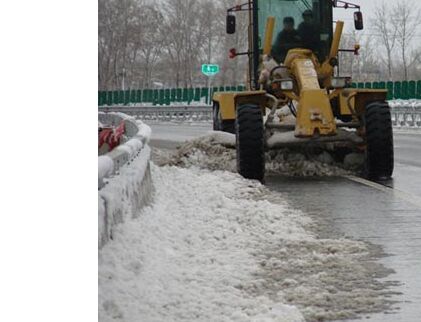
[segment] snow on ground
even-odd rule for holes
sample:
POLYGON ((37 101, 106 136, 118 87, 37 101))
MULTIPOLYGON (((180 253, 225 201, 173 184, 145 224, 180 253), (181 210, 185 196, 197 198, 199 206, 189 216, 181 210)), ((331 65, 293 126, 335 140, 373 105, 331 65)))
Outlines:
MULTIPOLYGON (((321 152, 317 154, 298 152, 292 149, 285 149, 271 150, 266 153, 266 174, 272 174, 294 176, 333 176, 354 174, 362 166, 363 158, 362 154, 351 153, 346 155, 343 162, 336 162, 333 156, 326 151, 321 152)), ((232 134, 212 131, 207 134, 195 139, 189 141, 180 146, 175 153, 168 155, 169 154, 154 155, 159 165, 175 165, 183 167, 197 166, 203 168, 214 170, 223 170, 236 172, 236 163, 235 136, 232 134)))
POLYGON ((340 239, 318 239, 311 227, 315 224, 304 214, 289 207, 279 194, 272 193, 260 183, 243 179, 239 175, 225 171, 209 171, 193 166, 188 169, 170 166, 160 167, 152 165, 152 177, 156 190, 153 205, 143 210, 138 217, 116 227, 112 240, 99 251, 99 321, 289 321, 311 321, 354 317, 359 313, 383 310, 386 306, 383 286, 369 268, 370 247, 362 242, 340 239))
POLYGON ((115 233, 113 242, 108 243, 100 253, 99 275, 100 321, 116 319, 123 321, 241 321, 253 319, 261 321, 302 321, 303 317, 297 308, 272 301, 268 297, 249 295, 243 289, 253 287, 253 282, 258 283, 251 273, 258 270, 259 264, 256 257, 263 242, 274 242, 280 237, 291 240, 310 238, 302 227, 308 221, 291 212, 286 212, 285 206, 277 205, 263 201, 255 201, 251 198, 264 187, 259 184, 247 181, 229 173, 216 174, 177 168, 158 168, 153 166, 153 177, 156 193, 154 206, 145 210, 139 219, 122 225, 115 233))

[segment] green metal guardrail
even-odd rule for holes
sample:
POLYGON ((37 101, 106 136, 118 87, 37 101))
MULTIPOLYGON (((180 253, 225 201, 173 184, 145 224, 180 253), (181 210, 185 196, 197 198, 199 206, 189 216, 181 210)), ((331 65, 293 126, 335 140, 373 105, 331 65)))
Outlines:
MULTIPOLYGON (((206 87, 202 87, 198 88, 182 88, 160 89, 143 89, 120 91, 98 91, 98 106, 111 105, 123 105, 145 103, 156 105, 169 105, 172 103, 186 103, 190 104, 193 102, 201 102, 209 104, 209 89, 206 87)), ((211 88, 211 98, 214 92, 237 91, 245 91, 245 86, 227 86, 225 87, 215 87, 211 88)))
POLYGON ((363 82, 353 83, 351 87, 358 88, 388 89, 388 100, 395 99, 405 99, 403 100, 412 99, 421 99, 421 80, 417 81, 408 81, 386 82, 363 82))
MULTIPOLYGON (((173 103, 188 103, 197 102, 210 103, 209 90, 206 86, 197 88, 182 88, 160 89, 143 89, 120 91, 98 91, 98 106, 115 105, 124 105, 146 103, 154 105, 169 105, 173 103)), ((388 100, 395 99, 421 99, 421 80, 417 81, 377 82, 363 82, 353 83, 351 87, 358 88, 388 89, 388 100)), ((227 86, 223 87, 215 87, 211 88, 211 98, 214 92, 239 91, 245 91, 245 86, 227 86)))

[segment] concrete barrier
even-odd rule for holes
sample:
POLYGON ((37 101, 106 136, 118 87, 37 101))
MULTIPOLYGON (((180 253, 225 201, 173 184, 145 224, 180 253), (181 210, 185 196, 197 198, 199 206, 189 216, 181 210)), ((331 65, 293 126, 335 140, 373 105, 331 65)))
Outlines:
POLYGON ((104 155, 98 156, 98 247, 100 248, 113 238, 113 230, 116 225, 136 216, 142 208, 150 203, 153 193, 153 187, 149 164, 151 151, 148 145, 151 133, 151 128, 142 122, 122 113, 99 113, 99 120, 102 124, 111 125, 117 125, 124 121, 126 132, 125 131, 126 140, 117 147, 104 155))

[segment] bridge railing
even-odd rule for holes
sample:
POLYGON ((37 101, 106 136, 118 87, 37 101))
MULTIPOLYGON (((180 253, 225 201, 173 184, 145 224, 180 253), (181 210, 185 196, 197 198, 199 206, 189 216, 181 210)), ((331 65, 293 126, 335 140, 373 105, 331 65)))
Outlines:
POLYGON ((389 102, 391 108, 391 112, 392 122, 395 127, 410 128, 421 128, 421 100, 394 100, 389 102))
MULTIPOLYGON (((116 105, 114 106, 103 106, 98 108, 102 112, 121 112, 139 119, 146 121, 152 121, 156 120, 161 121, 178 121, 182 122, 187 121, 212 121, 212 108, 208 105, 190 105, 168 106, 138 105, 126 106, 116 105)), ((389 101, 391 109, 392 122, 395 127, 412 128, 421 128, 421 100, 415 100, 393 100, 389 101)))

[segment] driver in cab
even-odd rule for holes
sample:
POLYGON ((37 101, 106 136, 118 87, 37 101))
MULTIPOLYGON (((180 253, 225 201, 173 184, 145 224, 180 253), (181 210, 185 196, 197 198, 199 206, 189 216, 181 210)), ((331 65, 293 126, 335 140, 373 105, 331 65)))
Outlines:
POLYGON ((285 17, 283 20, 283 29, 278 35, 272 48, 271 56, 279 63, 283 63, 287 54, 289 50, 295 48, 300 47, 301 40, 300 39, 299 34, 296 29, 294 29, 295 22, 293 17, 285 17))
POLYGON ((310 10, 305 10, 302 15, 304 21, 299 25, 298 30, 298 34, 302 42, 303 48, 309 49, 316 53, 318 49, 320 37, 320 26, 314 21, 313 12, 310 10))

